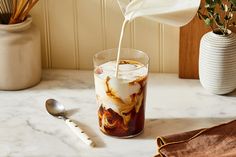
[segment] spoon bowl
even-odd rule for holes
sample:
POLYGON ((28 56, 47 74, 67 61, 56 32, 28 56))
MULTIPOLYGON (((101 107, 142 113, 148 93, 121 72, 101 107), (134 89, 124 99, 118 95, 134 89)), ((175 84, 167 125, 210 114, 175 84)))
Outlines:
POLYGON ((59 118, 61 117, 65 117, 65 112, 66 114, 65 107, 57 101, 53 99, 49 99, 46 101, 46 105, 45 105, 48 112, 50 114, 55 117, 59 118))

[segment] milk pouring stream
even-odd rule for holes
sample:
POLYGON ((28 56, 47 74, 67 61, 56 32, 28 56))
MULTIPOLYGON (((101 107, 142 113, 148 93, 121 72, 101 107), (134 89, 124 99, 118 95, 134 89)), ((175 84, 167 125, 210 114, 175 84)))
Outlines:
POLYGON ((185 25, 190 22, 195 15, 200 5, 201 0, 132 0, 134 1, 128 0, 117 0, 125 19, 123 23, 119 42, 117 58, 116 67, 116 75, 114 76, 118 77, 119 68, 120 54, 120 53, 122 42, 123 37, 126 24, 131 21, 138 17, 143 17, 155 20, 161 23, 179 27, 185 25))

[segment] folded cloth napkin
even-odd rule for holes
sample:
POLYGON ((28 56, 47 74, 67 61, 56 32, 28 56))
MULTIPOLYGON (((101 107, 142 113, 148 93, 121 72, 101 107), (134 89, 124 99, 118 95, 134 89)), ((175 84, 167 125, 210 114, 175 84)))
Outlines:
POLYGON ((159 148, 159 155, 155 156, 157 157, 236 157, 236 120, 223 124, 210 128, 202 129, 173 135, 162 137, 157 138, 157 144, 159 148))

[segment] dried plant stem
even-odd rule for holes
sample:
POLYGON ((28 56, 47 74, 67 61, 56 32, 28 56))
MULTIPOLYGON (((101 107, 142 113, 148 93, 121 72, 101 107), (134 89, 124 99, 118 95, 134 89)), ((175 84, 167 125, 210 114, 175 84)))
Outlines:
POLYGON ((11 4, 13 0, 0 0, 0 23, 4 24, 8 24, 9 20, 11 16, 11 12, 12 6, 11 4))
POLYGON ((18 23, 24 21, 27 17, 30 11, 39 0, 13 0, 13 13, 10 19, 9 24, 13 24, 18 23))
POLYGON ((225 21, 224 33, 227 34, 227 31, 229 27, 230 23, 231 15, 233 11, 233 6, 231 5, 228 12, 227 11, 227 15, 228 19, 226 20, 225 21))
MULTIPOLYGON (((200 12, 198 12, 198 16, 199 16, 203 19, 204 18, 202 13, 200 12)), ((213 32, 214 30, 214 29, 212 25, 210 25, 210 26, 212 30, 213 32)))
POLYGON ((10 20, 9 24, 13 24, 18 22, 18 18, 22 13, 27 5, 27 1, 25 0, 20 0, 18 5, 17 6, 15 14, 13 14, 10 20))
POLYGON ((17 0, 13 0, 13 10, 12 14, 15 15, 17 8, 17 0))
POLYGON ((29 13, 29 12, 39 0, 30 0, 29 4, 27 8, 24 12, 20 17, 19 19, 23 21, 24 19, 25 21, 25 19, 29 13))

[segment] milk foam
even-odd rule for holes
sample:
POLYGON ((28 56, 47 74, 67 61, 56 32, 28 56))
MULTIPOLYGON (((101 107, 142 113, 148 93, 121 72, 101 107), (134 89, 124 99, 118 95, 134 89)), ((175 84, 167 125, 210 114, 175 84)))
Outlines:
MULTIPOLYGON (((148 68, 143 65, 143 64, 136 62, 129 64, 119 64, 119 77, 116 79, 122 82, 131 82, 142 76, 143 76, 147 75, 148 71, 148 68)), ((104 79, 108 78, 106 77, 108 76, 113 79, 115 78, 116 62, 117 61, 112 61, 105 63, 99 66, 99 68, 101 68, 103 72, 97 76, 99 77, 99 78, 104 80, 104 79)), ((131 62, 133 62, 132 60, 131 62)))

